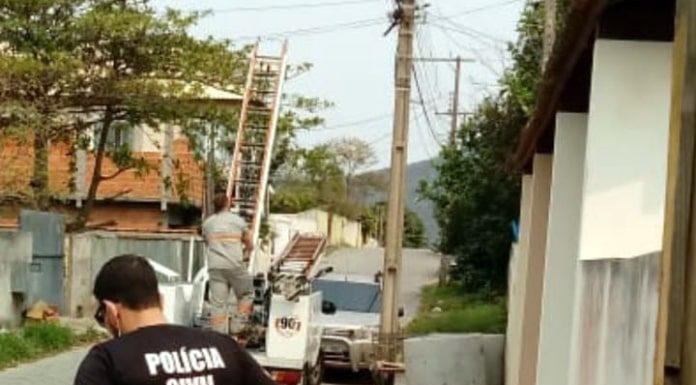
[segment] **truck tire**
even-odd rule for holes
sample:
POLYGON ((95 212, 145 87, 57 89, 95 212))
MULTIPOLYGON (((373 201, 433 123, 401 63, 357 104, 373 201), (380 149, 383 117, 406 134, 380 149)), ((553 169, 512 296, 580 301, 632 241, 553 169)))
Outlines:
POLYGON ((394 385, 395 383, 395 374, 393 373, 382 373, 378 371, 373 371, 372 375, 374 384, 377 385, 394 385))
POLYGON ((317 361, 313 366, 306 365, 303 371, 302 381, 302 385, 321 385, 323 380, 324 372, 323 355, 320 353, 317 359, 317 361))

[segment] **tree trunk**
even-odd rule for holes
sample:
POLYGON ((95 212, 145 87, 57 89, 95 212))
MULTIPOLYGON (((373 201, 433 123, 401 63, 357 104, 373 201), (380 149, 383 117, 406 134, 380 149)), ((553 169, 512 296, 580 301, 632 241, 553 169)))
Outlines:
POLYGON ((47 209, 49 197, 48 186, 48 165, 49 145, 48 140, 40 129, 34 131, 34 141, 33 145, 34 149, 34 157, 33 174, 30 186, 32 187, 34 198, 34 205, 36 209, 44 210, 47 209))
POLYGON ((95 160, 94 167, 89 187, 85 201, 79 216, 79 227, 84 227, 87 223, 91 212, 94 206, 99 186, 103 179, 102 172, 102 167, 105 154, 108 137, 113 121, 113 114, 110 109, 107 109, 105 113, 103 123, 100 131, 99 140, 95 152, 95 160))

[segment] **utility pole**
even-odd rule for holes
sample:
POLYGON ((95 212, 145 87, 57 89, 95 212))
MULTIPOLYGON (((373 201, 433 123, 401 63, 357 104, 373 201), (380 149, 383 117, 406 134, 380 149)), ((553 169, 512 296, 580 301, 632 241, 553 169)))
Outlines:
POLYGON ((546 63, 549 59, 555 43, 556 38, 557 16, 557 0, 545 0, 545 15, 544 38, 543 50, 542 71, 544 70, 546 63))
MULTIPOLYGON (((397 3, 398 8, 394 13, 394 23, 392 27, 399 26, 399 34, 396 58, 395 103, 389 196, 388 203, 385 244, 383 297, 380 321, 380 362, 394 363, 398 360, 399 308, 399 282, 401 265, 404 210, 405 174, 409 126, 413 42, 415 23, 415 0, 402 0, 397 3)), ((381 382, 393 382, 393 374, 385 378, 380 374, 381 382)))
POLYGON ((459 124, 459 115, 466 115, 466 113, 460 113, 459 110, 460 85, 461 81, 461 73, 462 63, 467 62, 472 62, 475 60, 469 59, 465 59, 458 55, 456 58, 414 58, 413 61, 418 62, 445 63, 455 63, 455 79, 452 103, 451 110, 447 112, 439 112, 435 115, 447 115, 451 116, 451 125, 450 140, 452 144, 455 142, 456 134, 459 124))
POLYGON ((459 98, 460 94, 460 86, 461 66, 462 60, 460 56, 457 56, 456 60, 455 79, 455 83, 453 99, 452 114, 452 124, 450 136, 450 143, 453 144, 455 143, 457 129, 458 129, 459 98))

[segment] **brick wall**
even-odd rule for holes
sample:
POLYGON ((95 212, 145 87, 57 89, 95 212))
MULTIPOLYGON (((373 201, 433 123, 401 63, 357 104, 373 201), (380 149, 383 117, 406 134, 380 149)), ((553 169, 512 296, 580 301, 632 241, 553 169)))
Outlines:
POLYGON ((107 229, 122 230, 156 231, 160 229, 162 217, 158 204, 138 204, 115 203, 107 205, 99 205, 94 208, 90 216, 89 225, 102 224, 111 221, 115 221, 115 225, 106 226, 107 229))
MULTIPOLYGON (((151 167, 151 171, 140 178, 135 171, 126 171, 115 178, 101 183, 97 194, 98 198, 107 198, 117 196, 122 199, 149 201, 159 200, 161 195, 161 178, 160 174, 162 158, 160 152, 140 152, 133 155, 145 159, 151 167)), ((2 139, 0 143, 0 194, 14 194, 28 190, 33 170, 34 153, 31 142, 17 142, 16 140, 2 139)), ((173 183, 182 178, 187 180, 186 196, 196 205, 201 205, 203 198, 203 184, 204 178, 201 166, 194 158, 190 150, 186 139, 175 139, 174 144, 174 156, 179 167, 174 172, 173 183)), ((52 144, 49 156, 49 188, 55 195, 67 197, 70 191, 70 149, 66 143, 52 144)), ((116 171, 116 166, 108 159, 104 159, 102 174, 109 175, 116 171)), ((89 155, 85 185, 87 187, 94 168, 94 157, 89 155)), ((173 189, 173 201, 179 201, 179 194, 173 189)))

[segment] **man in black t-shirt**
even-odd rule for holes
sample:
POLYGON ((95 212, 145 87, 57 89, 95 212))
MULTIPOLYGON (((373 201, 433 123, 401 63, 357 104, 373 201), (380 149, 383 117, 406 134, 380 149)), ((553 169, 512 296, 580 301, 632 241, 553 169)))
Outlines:
POLYGON ((101 269, 95 281, 94 294, 99 304, 95 317, 99 323, 108 329, 116 338, 93 347, 81 364, 75 379, 75 385, 139 385, 143 384, 164 385, 275 385, 271 379, 246 351, 240 348, 233 339, 221 334, 167 324, 162 311, 162 304, 154 271, 146 259, 132 255, 123 255, 112 259, 101 269))

